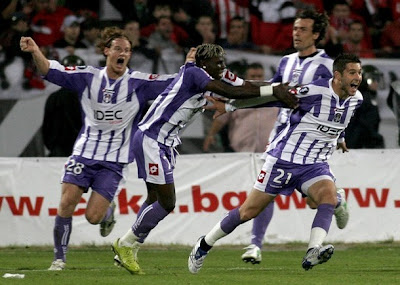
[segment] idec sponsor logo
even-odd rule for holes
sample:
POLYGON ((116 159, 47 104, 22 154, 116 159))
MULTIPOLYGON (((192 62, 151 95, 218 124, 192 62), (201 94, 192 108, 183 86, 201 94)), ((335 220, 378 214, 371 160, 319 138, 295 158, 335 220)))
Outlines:
MULTIPOLYGON (((173 213, 178 213, 182 214, 189 213, 208 213, 215 212, 219 210, 228 211, 240 206, 245 200, 247 196, 247 190, 226 191, 218 194, 214 191, 206 191, 202 190, 200 185, 192 185, 189 200, 179 203, 180 199, 178 197, 176 207, 173 213)), ((9 196, 0 196, 0 213, 7 211, 6 207, 8 207, 12 216, 31 216, 33 217, 42 215, 55 216, 57 213, 57 207, 46 208, 43 206, 45 197, 43 196, 32 197, 24 196, 19 197, 9 196)), ((389 200, 390 188, 384 188, 378 190, 375 188, 366 188, 364 191, 359 188, 345 188, 347 199, 351 198, 352 207, 367 208, 371 207, 380 208, 384 208, 393 203, 394 208, 400 208, 400 200, 389 200)), ((139 211, 141 205, 140 200, 145 197, 142 195, 128 195, 127 189, 122 189, 116 200, 118 201, 119 215, 128 215, 139 211)), ((275 204, 280 210, 307 209, 306 202, 296 190, 291 196, 277 196, 275 199, 275 204)), ((82 197, 75 210, 74 216, 80 216, 84 215, 87 201, 82 197)))

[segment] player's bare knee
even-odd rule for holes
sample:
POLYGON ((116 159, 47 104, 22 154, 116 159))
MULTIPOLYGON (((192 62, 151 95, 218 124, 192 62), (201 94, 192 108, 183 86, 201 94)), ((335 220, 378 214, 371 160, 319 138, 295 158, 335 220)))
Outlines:
POLYGON ((98 215, 99 214, 92 214, 86 213, 85 216, 86 220, 91 224, 96 225, 98 224, 102 221, 103 217, 98 215))

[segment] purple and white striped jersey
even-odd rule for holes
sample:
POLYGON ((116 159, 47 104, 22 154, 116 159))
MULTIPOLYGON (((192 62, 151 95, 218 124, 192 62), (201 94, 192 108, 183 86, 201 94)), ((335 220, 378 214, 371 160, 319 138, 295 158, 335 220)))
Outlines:
POLYGON ((299 107, 292 112, 290 116, 290 124, 278 137, 276 146, 268 151, 268 154, 286 161, 298 164, 310 164, 324 162, 328 160, 336 148, 338 138, 347 126, 354 112, 361 104, 363 100, 362 94, 359 91, 354 95, 342 101, 332 88, 332 80, 320 79, 310 84, 294 89, 299 100, 299 107))
MULTIPOLYGON (((159 142, 165 145, 174 147, 180 144, 179 131, 186 126, 186 124, 194 118, 194 116, 203 112, 203 107, 206 103, 205 96, 212 94, 205 90, 205 86, 213 79, 206 71, 198 67, 193 63, 186 63, 180 70, 179 74, 167 88, 157 98, 153 103, 142 120, 139 124, 139 129, 143 131, 146 135, 159 142)), ((244 81, 226 69, 221 80, 232 85, 242 85, 244 81)))
POLYGON ((280 82, 284 83, 289 82, 289 86, 293 86, 307 84, 318 79, 323 78, 330 79, 332 76, 333 60, 326 54, 324 50, 319 50, 316 54, 306 57, 300 57, 297 52, 282 57, 279 63, 278 68, 272 79, 269 81, 274 82, 280 82))
MULTIPOLYGON (((282 57, 279 63, 278 68, 272 79, 269 81, 274 82, 282 82, 284 83, 289 82, 289 86, 308 84, 318 79, 323 78, 330 79, 333 75, 332 71, 333 65, 333 60, 326 54, 324 50, 319 50, 315 54, 305 57, 300 57, 297 52, 282 57)), ((291 110, 286 108, 281 108, 279 112, 277 120, 269 138, 270 144, 268 150, 275 146, 274 141, 275 136, 286 127, 291 110)))
POLYGON ((116 80, 108 78, 106 68, 97 68, 89 66, 65 67, 51 59, 49 71, 45 79, 55 84, 78 92, 82 111, 82 119, 83 125, 74 145, 73 154, 94 160, 127 163, 134 161, 131 142, 133 135, 137 129, 142 113, 148 101, 153 100, 169 85, 177 74, 169 75, 159 75, 144 73, 127 69, 124 75, 116 80))

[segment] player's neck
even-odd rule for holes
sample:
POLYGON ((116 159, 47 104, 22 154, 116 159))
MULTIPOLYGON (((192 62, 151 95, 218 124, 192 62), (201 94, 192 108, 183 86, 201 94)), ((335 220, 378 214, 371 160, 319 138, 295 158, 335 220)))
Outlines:
POLYGON ((313 46, 308 47, 308 48, 303 50, 299 50, 298 53, 299 57, 307 57, 316 53, 317 52, 319 51, 317 49, 314 44, 313 46))

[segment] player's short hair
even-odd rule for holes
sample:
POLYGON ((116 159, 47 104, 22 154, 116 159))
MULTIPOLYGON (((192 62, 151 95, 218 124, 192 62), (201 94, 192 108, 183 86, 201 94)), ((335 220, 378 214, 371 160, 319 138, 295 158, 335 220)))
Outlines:
POLYGON ((318 13, 318 12, 312 9, 308 9, 301 11, 296 17, 296 19, 310 19, 314 20, 313 29, 313 33, 319 33, 319 37, 315 40, 315 45, 316 45, 325 37, 327 26, 328 28, 329 22, 329 18, 326 12, 322 13, 318 13))
POLYGON ((103 51, 107 46, 107 48, 111 47, 112 41, 115 39, 120 38, 128 40, 132 48, 132 43, 127 36, 124 31, 120 28, 115 26, 110 26, 112 27, 106 27, 101 33, 101 38, 98 44, 97 45, 98 48, 103 51))
POLYGON ((196 50, 195 59, 197 63, 201 63, 199 62, 205 60, 215 57, 224 56, 225 52, 223 48, 219 45, 215 44, 204 44, 197 46, 196 50))
POLYGON ((359 57, 354 54, 344 53, 346 54, 341 54, 335 58, 333 65, 333 72, 337 71, 342 74, 346 68, 346 65, 349 63, 360 63, 361 65, 361 59, 360 61, 359 57))

